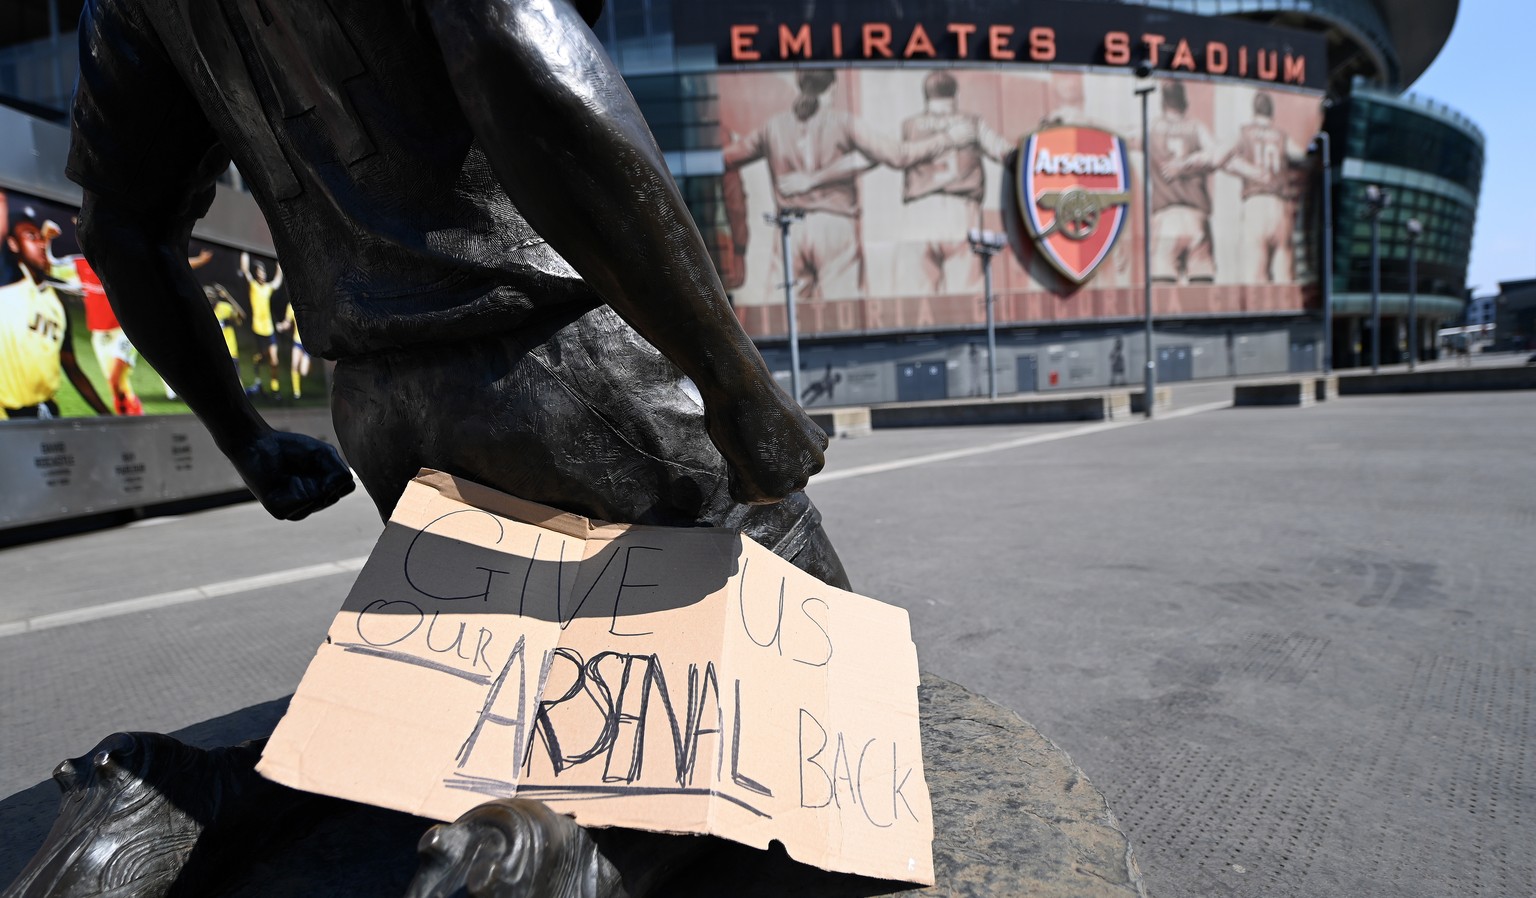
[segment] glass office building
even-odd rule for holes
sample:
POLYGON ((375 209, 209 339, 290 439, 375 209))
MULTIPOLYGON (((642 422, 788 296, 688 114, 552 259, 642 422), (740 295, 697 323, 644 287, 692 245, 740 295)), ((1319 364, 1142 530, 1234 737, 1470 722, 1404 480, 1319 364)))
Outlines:
POLYGON ((1476 125, 1456 111, 1426 98, 1384 90, 1357 78, 1348 96, 1334 105, 1327 116, 1338 180, 1335 191, 1334 296, 1336 361, 1342 366, 1370 364, 1372 308, 1371 190, 1386 194, 1391 201, 1380 211, 1378 248, 1379 288, 1376 294, 1382 325, 1381 362, 1402 362, 1408 349, 1407 317, 1412 294, 1420 359, 1434 356, 1436 330, 1460 320, 1466 303, 1466 277, 1484 163, 1484 139, 1476 125), (1409 227, 1412 221, 1421 229, 1416 236, 1409 227))

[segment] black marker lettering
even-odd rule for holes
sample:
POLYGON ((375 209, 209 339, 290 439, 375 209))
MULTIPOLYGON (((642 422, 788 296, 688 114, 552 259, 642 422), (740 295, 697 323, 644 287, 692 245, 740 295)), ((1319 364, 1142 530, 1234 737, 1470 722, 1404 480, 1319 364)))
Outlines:
POLYGON ((443 595, 430 591, 417 582, 412 573, 412 558, 420 539, 429 533, 431 527, 439 522, 455 515, 466 514, 480 515, 491 520, 497 527, 497 537, 493 542, 499 544, 505 535, 505 529, 500 520, 493 515, 473 509, 465 509, 444 514, 433 520, 415 534, 406 552, 403 564, 404 576, 411 587, 421 595, 441 600, 450 601, 479 598, 487 601, 494 576, 509 572, 500 570, 478 566, 472 569, 485 572, 485 586, 481 591, 455 595, 443 595))
MULTIPOLYGON (((474 661, 472 665, 472 669, 483 663, 488 671, 492 669, 490 664, 485 656, 485 651, 491 643, 493 634, 485 628, 481 627, 478 635, 474 661)), ((520 637, 520 644, 523 637, 520 637)))
POLYGON ((814 760, 823 752, 828 742, 826 731, 808 711, 802 708, 799 712, 798 752, 799 756, 800 808, 820 808, 825 807, 832 802, 834 795, 833 782, 825 767, 814 760), (819 771, 829 793, 826 799, 817 804, 808 804, 806 796, 805 767, 808 763, 819 771), (814 752, 807 756, 805 734, 807 721, 819 732, 821 741, 814 752))
POLYGON ((446 653, 451 651, 458 657, 464 660, 470 660, 469 656, 462 655, 463 641, 466 625, 463 621, 459 624, 458 631, 454 638, 446 647, 440 648, 433 645, 432 637, 435 626, 440 616, 441 611, 434 611, 425 636, 426 645, 429 650, 438 653, 446 653))
MULTIPOLYGON (((529 559, 519 597, 518 613, 519 617, 524 615, 529 582, 532 571, 537 561, 538 552, 542 538, 542 534, 536 534, 534 546, 529 559)), ((557 595, 559 594, 557 585, 557 595)))
POLYGON ((748 560, 744 560, 738 592, 738 603, 744 630, 753 643, 764 648, 777 644, 778 652, 782 655, 781 635, 782 631, 786 579, 781 577, 781 582, 775 618, 775 626, 771 637, 765 642, 760 640, 753 634, 752 629, 747 620, 747 613, 744 595, 748 560))
POLYGON ((891 822, 882 824, 878 822, 870 815, 868 803, 864 795, 864 785, 863 774, 865 757, 870 747, 876 740, 872 738, 865 743, 861 750, 857 767, 858 799, 860 807, 869 823, 879 828, 890 828, 894 823, 894 815, 891 822))
POLYGON ((612 724, 615 734, 614 748, 606 759, 602 780, 606 783, 620 782, 631 783, 638 779, 641 773, 644 744, 644 720, 648 697, 645 677, 640 678, 638 699, 632 697, 631 683, 635 681, 632 675, 634 663, 638 660, 646 660, 638 656, 603 653, 608 657, 621 658, 623 662, 622 674, 614 708, 614 716, 612 724), (614 773, 616 761, 622 764, 625 759, 619 755, 621 748, 626 749, 628 763, 621 773, 614 773), (633 734, 623 741, 618 738, 620 731, 626 728, 633 728, 633 734), (638 710, 628 711, 637 700, 639 704, 638 710))
POLYGON ((621 613, 619 607, 622 597, 624 588, 651 588, 661 585, 657 583, 632 583, 627 580, 631 558, 636 550, 662 552, 663 550, 655 547, 639 546, 626 547, 625 556, 625 564, 620 579, 620 583, 614 598, 614 605, 613 616, 609 631, 612 635, 621 636, 638 636, 651 635, 652 631, 648 631, 633 633, 620 633, 616 628, 618 619, 621 613))
POLYGON ((898 783, 896 779, 897 768, 896 757, 897 747, 893 741, 892 746, 892 805, 893 821, 896 814, 896 800, 899 796, 901 801, 914 821, 919 820, 916 816, 902 791, 913 769, 909 767, 898 783))
POLYGON ((838 785, 846 782, 851 800, 857 801, 857 792, 850 766, 843 733, 839 731, 836 737, 836 746, 832 763, 833 797, 838 807, 842 807, 838 792, 838 785))
POLYGON ((565 767, 582 763, 609 749, 613 740, 613 700, 601 678, 592 678, 580 654, 570 648, 554 649, 554 654, 574 665, 575 680, 563 695, 552 701, 540 701, 535 723, 535 732, 539 735, 550 760, 554 772, 557 776, 565 767), (607 725, 601 727, 592 745, 579 752, 568 753, 561 747, 551 712, 574 699, 579 695, 586 695, 607 725))
POLYGON ((684 735, 680 730, 678 719, 669 693, 666 686, 665 677, 659 658, 654 654, 649 656, 646 678, 647 693, 654 686, 660 698, 671 734, 674 754, 674 768, 675 780, 682 786, 687 774, 687 752, 684 735))
POLYGON ((815 661, 799 658, 794 659, 799 662, 810 666, 821 667, 826 666, 831 660, 833 653, 833 647, 827 627, 813 616, 807 606, 814 602, 818 604, 829 613, 830 609, 825 601, 816 597, 811 597, 804 600, 801 604, 802 614, 821 632, 825 646, 825 655, 819 661, 815 661))
MULTIPOLYGON (((564 630, 578 614, 597 587, 603 580, 608 570, 619 556, 618 552, 614 551, 585 593, 572 610, 569 617, 565 616, 560 604, 563 591, 557 593, 557 619, 564 630)), ((561 558, 563 564, 563 550, 561 558)))
MULTIPOLYGON (((738 678, 735 682, 735 700, 732 743, 732 754, 731 777, 734 783, 750 791, 772 797, 772 791, 756 780, 740 773, 741 729, 742 708, 741 695, 741 682, 738 678)), ((803 772, 802 774, 802 803, 803 801, 803 772)))
MULTIPOLYGON (((526 735, 525 715, 526 709, 526 637, 520 635, 517 643, 499 675, 491 684, 485 702, 472 730, 457 754, 458 766, 462 769, 468 761, 486 723, 515 727, 515 744, 521 746, 526 735), (518 706, 516 716, 511 718, 493 713, 492 709, 514 664, 518 664, 518 706)), ((487 638, 490 634, 482 628, 481 634, 487 638)))
MULTIPOLYGON (((714 778, 719 777, 723 761, 723 710, 721 706, 717 673, 713 662, 707 662, 701 676, 696 665, 689 665, 689 706, 687 720, 686 780, 681 784, 685 786, 691 785, 697 768, 699 742, 702 736, 715 735, 717 743, 714 778), (710 719, 706 718, 705 704, 712 697, 714 706, 713 728, 703 726, 710 719)), ((738 722, 739 718, 739 696, 738 692, 738 722)), ((736 767, 733 762, 733 776, 736 767)))
POLYGON ((367 605, 357 616, 355 626, 359 636, 368 645, 379 647, 397 644, 412 635, 419 627, 424 615, 422 609, 411 602, 403 600, 394 601, 376 600, 367 605), (409 624, 400 635, 394 636, 398 625, 409 624), (385 610, 398 605, 398 610, 385 610), (390 623, 389 628, 380 625, 390 623), (368 632, 364 632, 366 621, 368 632))

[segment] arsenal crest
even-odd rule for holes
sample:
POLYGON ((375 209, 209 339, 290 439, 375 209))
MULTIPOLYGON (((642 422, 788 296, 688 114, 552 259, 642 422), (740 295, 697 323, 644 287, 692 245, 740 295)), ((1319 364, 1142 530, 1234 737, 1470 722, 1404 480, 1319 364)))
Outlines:
POLYGON ((1056 126, 1038 131, 1025 140, 1018 155, 1017 178, 1019 207, 1027 227, 1044 257, 1064 276, 1077 285, 1086 282, 1109 253, 1129 216, 1130 180, 1126 148, 1122 138, 1100 129, 1080 126, 1056 126))

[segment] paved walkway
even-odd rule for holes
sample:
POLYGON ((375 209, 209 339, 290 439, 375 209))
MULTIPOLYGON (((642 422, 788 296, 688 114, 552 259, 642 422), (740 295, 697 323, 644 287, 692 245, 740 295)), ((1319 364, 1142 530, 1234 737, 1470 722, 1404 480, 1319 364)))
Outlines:
MULTIPOLYGON (((890 431, 837 443, 813 492, 860 591, 909 608, 923 666, 1016 710, 1067 750, 1109 798, 1130 832, 1154 896, 1507 896, 1536 894, 1533 701, 1536 697, 1536 552, 1536 395, 1520 393, 1348 398, 1307 409, 1209 409, 1208 383, 1175 387, 1181 415, 1124 423, 890 431)), ((244 738, 271 724, 350 583, 349 562, 367 553, 379 526, 366 499, 356 498, 299 526, 270 522, 251 504, 1 551, 0 634, 0 692, 0 832, 0 885, 10 880, 45 829, 56 799, 46 771, 116 728, 180 731, 207 743, 244 738)))

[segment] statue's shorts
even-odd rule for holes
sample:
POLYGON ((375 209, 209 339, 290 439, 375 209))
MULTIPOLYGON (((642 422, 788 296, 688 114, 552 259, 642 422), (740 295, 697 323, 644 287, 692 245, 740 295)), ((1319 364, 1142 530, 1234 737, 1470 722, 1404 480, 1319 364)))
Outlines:
POLYGON ((682 526, 706 524, 737 529, 826 582, 846 589, 847 577, 821 526, 819 513, 803 492, 772 505, 744 505, 730 499, 726 463, 709 439, 698 394, 676 368, 605 305, 589 310, 576 309, 511 331, 448 344, 425 344, 343 359, 335 367, 332 402, 335 424, 345 456, 384 515, 389 514, 408 481, 423 467, 445 471, 520 497, 605 521, 682 526))

